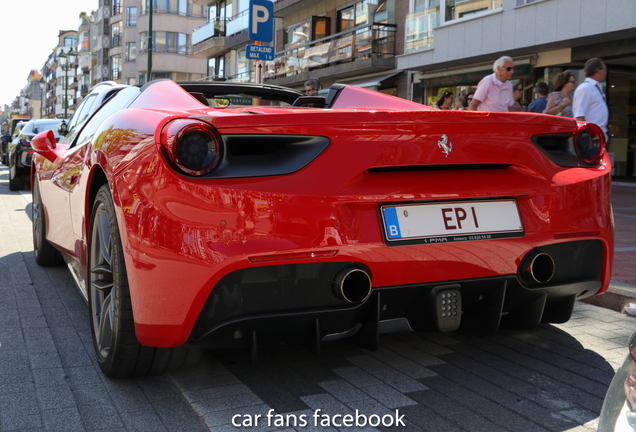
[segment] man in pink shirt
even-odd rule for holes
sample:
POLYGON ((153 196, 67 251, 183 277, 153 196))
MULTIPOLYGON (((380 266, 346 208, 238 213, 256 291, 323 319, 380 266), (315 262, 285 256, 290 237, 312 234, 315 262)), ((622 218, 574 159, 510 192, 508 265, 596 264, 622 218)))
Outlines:
POLYGON ((508 56, 503 56, 494 62, 493 69, 494 73, 483 78, 479 83, 468 110, 472 110, 498 112, 509 112, 514 104, 512 85, 510 81, 514 72, 514 64, 512 58, 508 56))

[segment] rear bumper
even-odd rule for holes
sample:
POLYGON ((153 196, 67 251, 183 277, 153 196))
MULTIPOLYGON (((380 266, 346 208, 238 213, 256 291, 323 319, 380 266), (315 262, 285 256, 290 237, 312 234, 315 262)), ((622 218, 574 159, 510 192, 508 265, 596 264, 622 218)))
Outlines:
POLYGON ((520 262, 517 274, 513 275, 374 288, 367 299, 358 303, 349 303, 334 296, 332 292, 334 276, 344 268, 351 267, 369 270, 359 263, 322 263, 271 266, 235 271, 219 281, 206 302, 189 339, 189 343, 216 348, 247 348, 284 343, 305 343, 317 348, 322 341, 351 337, 359 339, 367 348, 373 349, 380 333, 405 330, 453 331, 457 328, 491 334, 502 325, 528 329, 543 322, 565 322, 570 318, 575 301, 596 294, 602 286, 603 244, 596 240, 556 244, 534 249, 528 256, 540 252, 548 254, 554 258, 555 271, 549 282, 541 283, 528 279, 524 272, 528 263, 525 259, 520 262), (444 318, 447 308, 444 293, 456 295, 450 320, 444 318))

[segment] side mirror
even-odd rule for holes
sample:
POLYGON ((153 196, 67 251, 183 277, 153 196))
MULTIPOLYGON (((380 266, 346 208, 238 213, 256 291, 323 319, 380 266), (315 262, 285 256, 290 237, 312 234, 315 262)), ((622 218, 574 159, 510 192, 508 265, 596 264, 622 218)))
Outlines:
POLYGON ((60 136, 66 136, 68 132, 68 127, 67 123, 63 120, 57 127, 57 131, 60 136))
POLYGON ((56 141, 54 133, 51 129, 40 133, 33 138, 31 142, 31 145, 34 150, 42 153, 51 151, 56 148, 56 141))

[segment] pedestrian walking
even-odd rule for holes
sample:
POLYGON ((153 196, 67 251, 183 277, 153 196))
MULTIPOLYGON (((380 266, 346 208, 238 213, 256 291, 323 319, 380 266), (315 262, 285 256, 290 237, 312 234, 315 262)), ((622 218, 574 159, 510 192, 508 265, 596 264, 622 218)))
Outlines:
POLYGON ((607 126, 608 124, 609 112, 604 93, 601 84, 606 79, 607 73, 607 67, 601 58, 592 58, 587 61, 584 68, 586 75, 585 81, 579 85, 574 94, 573 109, 573 115, 579 121, 584 121, 593 123, 600 127, 608 140, 607 126))
POLYGON ((479 83, 469 108, 471 110, 499 112, 508 112, 514 103, 512 87, 510 80, 514 72, 514 63, 511 57, 507 56, 503 56, 494 62, 493 67, 493 74, 484 77, 479 83))

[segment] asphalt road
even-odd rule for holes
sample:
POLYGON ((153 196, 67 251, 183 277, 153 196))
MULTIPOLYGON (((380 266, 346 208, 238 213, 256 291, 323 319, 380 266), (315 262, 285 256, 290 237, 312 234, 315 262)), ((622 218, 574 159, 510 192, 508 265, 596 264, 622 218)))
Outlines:
MULTIPOLYGON (((325 343, 320 360, 302 346, 286 346, 262 350, 258 367, 252 364, 246 351, 193 351, 188 367, 177 373, 144 379, 114 380, 102 375, 94 359, 86 305, 64 268, 41 268, 35 263, 32 248, 29 192, 9 192, 7 166, 0 167, 0 431, 235 431, 293 430, 302 431, 487 431, 595 431, 603 397, 616 368, 627 354, 626 343, 636 326, 636 318, 594 305, 577 302, 573 318, 564 325, 544 325, 530 331, 502 331, 488 338, 456 334, 406 333, 383 335, 377 352, 369 352, 345 341, 325 343)), ((631 188, 621 208, 636 208, 636 188, 631 188)), ((633 219, 626 217, 616 217, 617 230, 633 219)), ((628 277, 635 267, 623 264, 628 277)), ((620 243, 628 252, 635 244, 620 243)))

